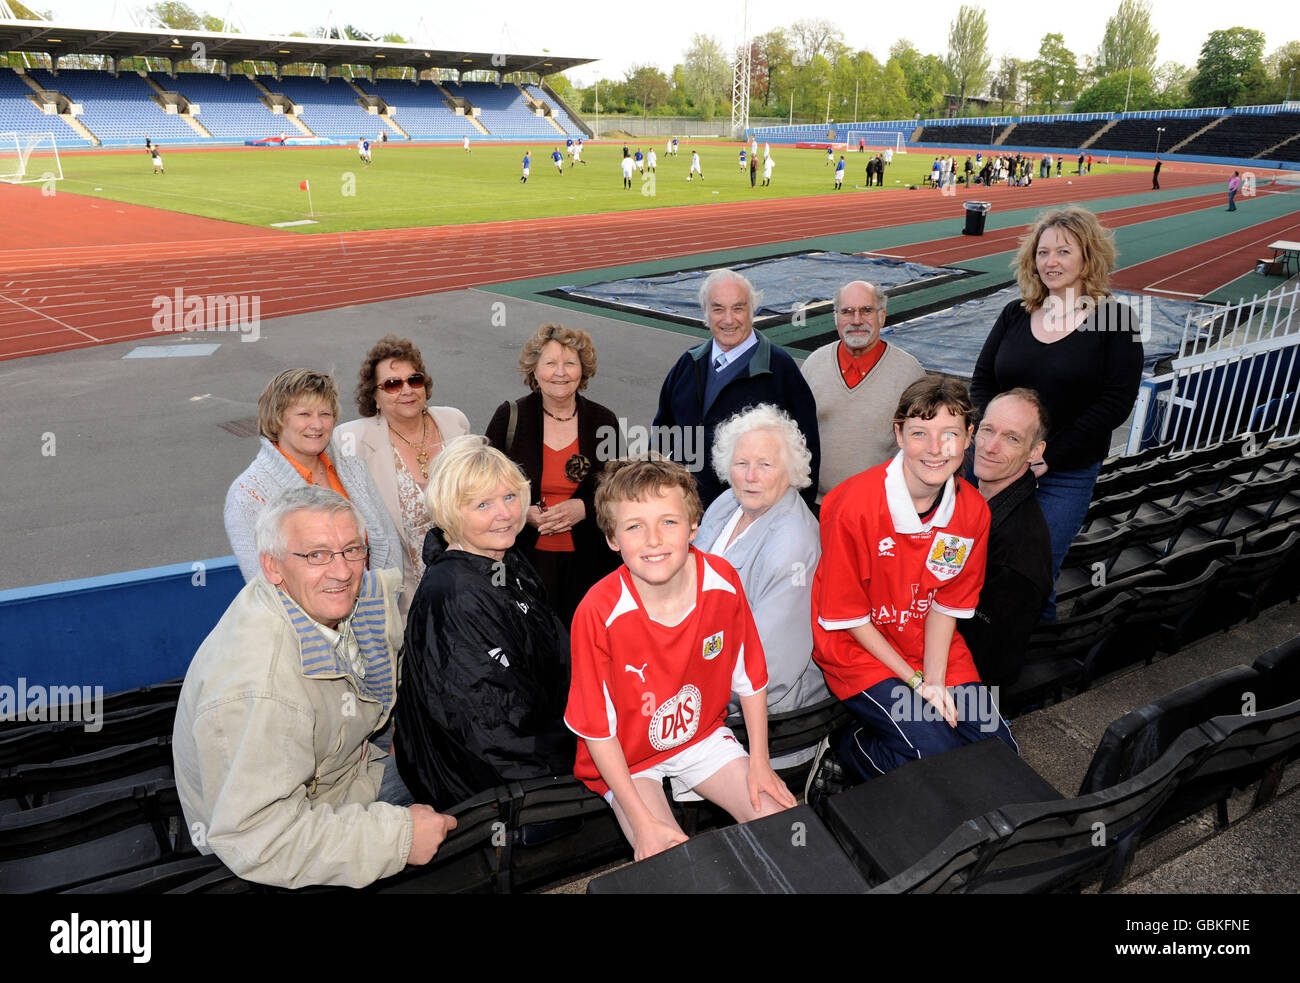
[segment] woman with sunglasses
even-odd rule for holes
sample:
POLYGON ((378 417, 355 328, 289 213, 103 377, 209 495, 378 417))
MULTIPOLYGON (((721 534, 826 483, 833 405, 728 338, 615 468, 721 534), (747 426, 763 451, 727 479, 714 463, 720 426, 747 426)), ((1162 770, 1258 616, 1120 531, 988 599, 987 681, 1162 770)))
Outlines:
POLYGON ((354 396, 362 418, 338 427, 338 444, 342 453, 360 458, 370 473, 382 501, 399 534, 405 556, 405 580, 399 608, 405 617, 425 567, 422 557, 423 540, 433 524, 424 497, 432 463, 447 442, 470 431, 466 415, 455 407, 426 405, 433 387, 420 353, 411 340, 388 335, 375 344, 363 360, 354 396))

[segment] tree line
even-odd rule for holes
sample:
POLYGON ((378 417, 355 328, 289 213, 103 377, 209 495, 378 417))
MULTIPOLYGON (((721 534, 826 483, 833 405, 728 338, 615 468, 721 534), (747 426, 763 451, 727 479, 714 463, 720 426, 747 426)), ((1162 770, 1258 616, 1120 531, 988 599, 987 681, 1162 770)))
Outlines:
MULTIPOLYGON (((1043 36, 1036 58, 992 57, 986 13, 979 6, 962 6, 949 27, 947 51, 925 53, 907 38, 895 41, 883 63, 870 52, 847 44, 841 29, 827 19, 803 19, 754 37, 750 44, 750 115, 838 121, 1016 113, 1099 112, 1282 102, 1300 60, 1300 41, 1291 40, 1265 56, 1265 35, 1242 26, 1209 32, 1195 66, 1155 62, 1159 35, 1153 27, 1149 0, 1121 0, 1096 51, 1073 52, 1060 32, 1043 36)), ((667 72, 651 64, 634 65, 624 76, 563 93, 588 113, 632 114, 713 116, 730 114, 733 71, 745 52, 726 52, 715 38, 694 34, 681 62, 667 72)))
MULTIPOLYGON (((854 50, 837 24, 822 18, 804 18, 754 37, 750 43, 750 116, 840 121, 1018 113, 1101 112, 1275 103, 1300 93, 1293 85, 1300 62, 1300 40, 1289 40, 1266 55, 1264 33, 1238 26, 1209 32, 1195 66, 1156 62, 1158 41, 1149 0, 1120 0, 1096 51, 1075 53, 1060 33, 1045 33, 1032 60, 1003 55, 994 63, 984 9, 963 5, 949 27, 945 53, 924 53, 909 39, 896 40, 883 63, 865 49, 854 50)), ((713 117, 730 115, 734 72, 745 51, 729 51, 714 37, 695 33, 680 62, 667 71, 652 64, 635 64, 620 78, 605 78, 585 87, 576 86, 561 73, 546 77, 549 84, 582 113, 713 117)), ((181 30, 223 31, 222 19, 176 0, 164 0, 145 9, 163 24, 181 30)), ((348 24, 340 34, 351 39, 405 42, 399 33, 372 34, 348 24)), ((18 17, 50 17, 48 13, 34 14, 16 0, 10 2, 18 17)), ((340 36, 338 29, 318 28, 312 36, 340 36)))

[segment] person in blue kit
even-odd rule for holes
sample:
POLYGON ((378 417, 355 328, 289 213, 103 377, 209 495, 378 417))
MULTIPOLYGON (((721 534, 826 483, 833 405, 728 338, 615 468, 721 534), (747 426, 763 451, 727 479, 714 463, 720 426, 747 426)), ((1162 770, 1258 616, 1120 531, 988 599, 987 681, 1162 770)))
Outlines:
POLYGON ((811 485, 802 492, 809 504, 815 501, 821 456, 816 401, 792 356, 754 330, 752 322, 761 297, 747 278, 725 267, 711 272, 699 290, 699 299, 712 339, 684 352, 662 384, 654 425, 657 448, 692 471, 705 509, 726 487, 707 464, 716 426, 742 409, 765 402, 784 408, 800 428, 811 454, 811 485))
POLYGON ((526 151, 522 159, 522 172, 520 180, 520 183, 525 183, 528 179, 530 171, 530 163, 531 159, 529 151, 526 151))
POLYGON ((563 165, 561 152, 557 146, 552 152, 551 157, 558 172, 563 176, 563 165))

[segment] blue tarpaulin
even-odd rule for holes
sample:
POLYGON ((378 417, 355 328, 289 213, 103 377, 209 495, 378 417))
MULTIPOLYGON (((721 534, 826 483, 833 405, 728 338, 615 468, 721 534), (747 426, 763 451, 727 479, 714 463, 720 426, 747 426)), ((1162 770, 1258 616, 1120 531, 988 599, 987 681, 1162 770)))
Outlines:
MULTIPOLYGON (((887 326, 881 336, 896 343, 916 357, 927 370, 969 378, 984 342, 1002 309, 1020 296, 1018 287, 1011 286, 989 295, 907 321, 887 326)), ((1116 296, 1135 308, 1143 336, 1145 370, 1148 375, 1158 360, 1177 354, 1183 335, 1187 312, 1208 313, 1213 307, 1191 301, 1116 292, 1116 296)))
MULTIPOLYGON (((730 268, 744 274, 763 295, 755 317, 792 314, 798 307, 830 302, 838 286, 855 279, 867 280, 886 289, 935 277, 953 275, 957 271, 891 259, 829 252, 816 252, 735 265, 730 268)), ((704 324, 697 292, 710 270, 693 270, 657 276, 632 278, 559 288, 562 292, 578 298, 595 300, 628 308, 694 320, 704 324)))

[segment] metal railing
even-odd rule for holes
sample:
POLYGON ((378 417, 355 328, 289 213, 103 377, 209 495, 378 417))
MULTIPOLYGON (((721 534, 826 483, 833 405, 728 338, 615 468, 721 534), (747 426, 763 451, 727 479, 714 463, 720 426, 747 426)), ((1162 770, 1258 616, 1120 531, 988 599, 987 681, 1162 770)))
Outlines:
POLYGON ((1139 399, 1133 426, 1133 434, 1154 434, 1158 420, 1158 441, 1173 441, 1176 451, 1193 450, 1249 433, 1271 429, 1273 439, 1300 435, 1297 391, 1300 387, 1300 285, 1293 285, 1204 313, 1192 312, 1187 315, 1178 355, 1172 360, 1169 372, 1150 380, 1139 399))

